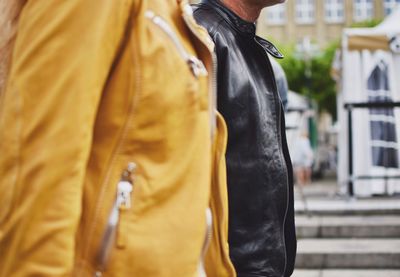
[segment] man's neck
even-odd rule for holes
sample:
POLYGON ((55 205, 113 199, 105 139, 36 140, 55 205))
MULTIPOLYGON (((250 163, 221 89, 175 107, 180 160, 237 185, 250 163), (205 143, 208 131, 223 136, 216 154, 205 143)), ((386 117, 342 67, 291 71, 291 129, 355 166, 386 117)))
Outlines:
POLYGON ((250 22, 255 22, 259 16, 262 9, 262 7, 250 4, 245 1, 241 0, 220 0, 225 6, 235 13, 244 20, 250 22))

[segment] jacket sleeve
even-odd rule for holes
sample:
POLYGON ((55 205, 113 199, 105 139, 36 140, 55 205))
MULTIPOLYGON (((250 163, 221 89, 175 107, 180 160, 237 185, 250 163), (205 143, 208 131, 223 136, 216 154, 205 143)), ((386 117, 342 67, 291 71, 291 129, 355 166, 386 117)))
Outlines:
POLYGON ((114 60, 122 40, 133 0, 114 0, 110 1, 86 0, 36 0, 28 1, 21 14, 9 80, 4 100, 4 109, 0 127, 7 137, 7 127, 14 132, 10 145, 1 144, 5 154, 0 157, 0 172, 5 174, 0 183, 4 190, 13 191, 10 210, 0 226, 0 276, 70 276, 73 269, 76 230, 80 219, 83 185, 91 144, 93 128, 99 102, 114 60), (11 179, 6 172, 15 172, 11 179))

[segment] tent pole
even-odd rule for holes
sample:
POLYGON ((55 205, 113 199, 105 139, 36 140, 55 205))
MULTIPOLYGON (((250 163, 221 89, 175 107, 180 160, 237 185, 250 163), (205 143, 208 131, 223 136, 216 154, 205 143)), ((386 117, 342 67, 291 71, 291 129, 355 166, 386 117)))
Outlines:
POLYGON ((353 178, 353 149, 352 140, 353 142, 352 133, 352 108, 353 108, 350 104, 348 107, 348 151, 349 149, 348 156, 348 163, 349 161, 348 168, 348 173, 349 177, 348 182, 348 193, 350 197, 354 197, 353 178))

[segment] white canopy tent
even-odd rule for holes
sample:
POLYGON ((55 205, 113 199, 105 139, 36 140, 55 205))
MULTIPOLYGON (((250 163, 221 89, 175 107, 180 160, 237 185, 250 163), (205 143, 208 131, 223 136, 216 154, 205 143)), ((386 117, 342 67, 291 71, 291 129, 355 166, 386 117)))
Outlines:
POLYGON ((338 179, 342 189, 357 196, 370 196, 376 194, 389 194, 400 193, 400 107, 395 107, 400 101, 400 7, 375 28, 349 28, 344 30, 342 44, 342 61, 340 89, 341 91, 338 95, 338 117, 340 129, 339 136, 339 158, 338 179))

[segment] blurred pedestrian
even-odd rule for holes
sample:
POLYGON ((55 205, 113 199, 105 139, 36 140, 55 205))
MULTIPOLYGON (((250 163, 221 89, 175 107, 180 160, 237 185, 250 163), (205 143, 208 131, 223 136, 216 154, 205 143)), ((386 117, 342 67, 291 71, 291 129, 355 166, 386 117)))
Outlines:
MULTIPOLYGON (((60 1, 37 0, 26 2, 21 11, 7 84, 1 98, 0 127, 0 276, 139 276, 144 277, 159 276, 184 277, 203 276, 211 270, 222 276, 234 276, 229 259, 227 245, 225 168, 223 158, 227 130, 222 119, 216 116, 212 88, 213 65, 211 52, 212 44, 204 30, 194 23, 190 7, 185 0, 137 0, 115 1, 76 0, 60 1), (206 253, 214 258, 204 265, 203 259, 206 253)), ((17 25, 16 12, 8 15, 7 24, 17 25)), ((3 34, 2 41, 10 41, 10 36, 3 34)), ((15 0, 8 0, 9 5, 15 5, 15 0)))
POLYGON ((308 135, 305 131, 294 142, 293 150, 291 154, 293 164, 296 178, 296 183, 302 187, 311 183, 312 167, 314 159, 314 155, 313 152, 308 135))
POLYGON ((227 122, 228 128, 227 168, 229 207, 229 237, 230 255, 238 276, 243 277, 255 276, 284 277, 290 276, 293 272, 296 249, 296 243, 294 223, 293 182, 292 169, 286 141, 283 106, 280 99, 268 54, 276 58, 282 58, 282 56, 272 43, 257 36, 255 22, 259 16, 262 8, 282 2, 284 0, 204 0, 196 8, 194 14, 199 23, 206 27, 214 42, 218 63, 218 108, 227 122))

